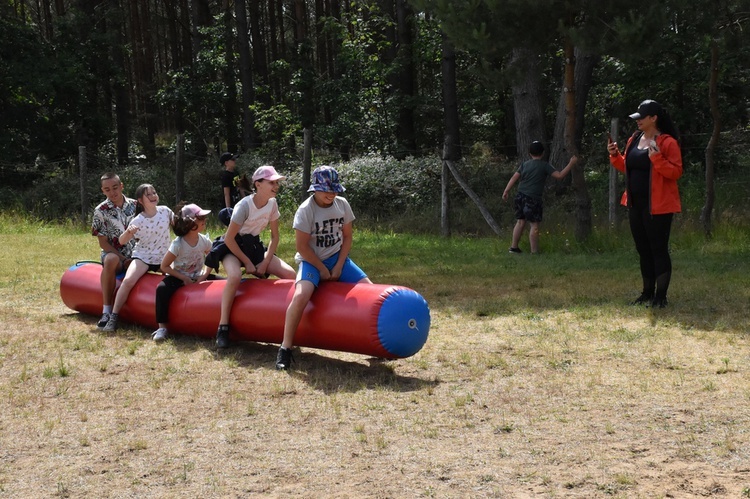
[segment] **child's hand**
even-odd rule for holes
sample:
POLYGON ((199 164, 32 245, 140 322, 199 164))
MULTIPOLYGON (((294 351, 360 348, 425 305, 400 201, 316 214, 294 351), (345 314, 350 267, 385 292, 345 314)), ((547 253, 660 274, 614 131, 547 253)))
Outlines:
POLYGON ((504 191, 502 195, 502 199, 505 201, 507 201, 509 196, 508 191, 504 191))
POLYGON ((341 277, 342 269, 335 266, 332 270, 330 276, 330 280, 334 281, 338 281, 341 277))
POLYGON ((256 268, 257 274, 261 275, 265 275, 267 270, 268 264, 266 261, 262 261, 256 268))
POLYGON ((323 271, 320 271, 320 276, 321 280, 327 280, 325 281, 331 280, 331 275, 330 271, 326 268, 325 267, 323 271))

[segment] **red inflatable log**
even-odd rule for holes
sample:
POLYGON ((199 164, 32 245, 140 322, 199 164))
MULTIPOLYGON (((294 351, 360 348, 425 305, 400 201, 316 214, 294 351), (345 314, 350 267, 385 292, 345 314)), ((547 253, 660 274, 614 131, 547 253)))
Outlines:
MULTIPOLYGON (((389 285, 324 282, 314 294, 304 313, 295 337, 295 345, 356 353, 383 358, 404 358, 416 354, 427 340, 430 324, 429 306, 421 295, 406 287, 389 285)), ((293 294, 294 284, 293 280, 259 279, 250 278, 240 282, 230 317, 231 339, 281 344, 286 309, 293 294)), ((222 293, 226 281, 216 280, 183 287, 176 292, 171 300, 168 326, 171 332, 213 338, 218 326, 222 293)), ((61 298, 67 307, 83 313, 98 316, 103 308, 100 283, 101 265, 93 262, 73 265, 63 274, 60 285, 61 298)), ((136 283, 119 315, 122 320, 153 328, 157 326, 155 315, 155 289, 162 279, 162 275, 146 274, 136 283)))

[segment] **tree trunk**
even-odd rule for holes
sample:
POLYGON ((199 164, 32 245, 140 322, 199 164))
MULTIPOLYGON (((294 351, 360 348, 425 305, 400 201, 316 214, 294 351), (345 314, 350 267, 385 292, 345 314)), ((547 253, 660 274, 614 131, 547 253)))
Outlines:
POLYGON ((303 176, 301 199, 305 197, 310 186, 312 157, 312 146, 313 134, 311 129, 305 128, 303 132, 303 176))
MULTIPOLYGON (((116 145, 117 163, 119 167, 127 164, 129 152, 130 111, 129 93, 125 83, 128 70, 125 63, 124 46, 125 46, 123 32, 124 26, 115 25, 113 34, 115 38, 111 51, 114 65, 119 74, 113 79, 116 129, 117 133, 116 138, 116 145)), ((119 10, 116 0, 112 2, 113 6, 119 10)))
MULTIPOLYGON (((563 88, 565 93, 566 124, 564 134, 564 140, 568 154, 577 156, 577 147, 575 139, 576 125, 576 100, 575 77, 575 68, 576 62, 574 45, 568 37, 565 41, 564 51, 565 55, 565 67, 563 88)), ((578 241, 583 241, 590 235, 592 226, 591 207, 591 202, 584 176, 583 162, 579 161, 572 169, 572 184, 576 194, 576 213, 575 236, 578 241)))
POLYGON ((449 194, 449 170, 445 160, 459 160, 462 155, 460 144, 460 128, 456 82, 456 59, 454 46, 444 33, 442 39, 442 79, 444 118, 444 159, 441 178, 441 232, 444 237, 451 236, 449 207, 450 203, 449 194))
POLYGON ((536 55, 529 48, 515 48, 513 52, 511 64, 518 73, 512 86, 516 132, 516 145, 519 158, 528 156, 528 150, 531 143, 536 140, 546 144, 547 140, 544 124, 541 91, 541 73, 536 55))
MULTIPOLYGON (((202 34, 199 28, 210 26, 212 17, 207 0, 190 0, 189 4, 191 8, 191 18, 192 22, 191 43, 192 57, 197 58, 201 51, 202 47, 205 42, 206 35, 202 34)), ((206 157, 208 150, 207 138, 202 135, 200 130, 194 127, 193 130, 196 135, 195 139, 191 144, 193 148, 193 154, 198 157, 206 157)), ((195 109, 202 109, 202 104, 196 96, 195 100, 189 104, 195 109)), ((194 79, 199 78, 192 72, 190 76, 194 79)), ((200 85, 201 81, 193 81, 196 86, 200 85)), ((193 60, 190 64, 194 64, 193 60)))
POLYGON ((308 15, 306 7, 305 0, 294 0, 295 45, 296 49, 295 68, 300 74, 296 90, 302 95, 301 99, 299 113, 301 120, 302 128, 312 128, 315 122, 314 83, 314 74, 312 58, 312 42, 309 38, 309 33, 307 21, 308 15))
MULTIPOLYGON (((255 97, 253 73, 251 65, 251 60, 250 43, 248 39, 248 27, 245 0, 235 0, 235 11, 237 26, 237 34, 239 58, 239 72, 242 89, 242 125, 241 130, 243 150, 254 150, 258 145, 255 130, 255 116, 250 106, 254 103, 255 97)), ((259 0, 250 0, 251 4, 259 0)))
MULTIPOLYGON (((575 52, 576 63, 574 72, 575 78, 576 104, 576 118, 575 141, 577 148, 580 148, 584 129, 585 112, 588 95, 593 83, 594 70, 601 57, 597 55, 584 52, 576 47, 575 52)), ((562 88, 560 95, 553 139, 550 149, 549 163, 556 166, 565 164, 568 158, 564 136, 567 115, 565 111, 566 93, 562 88)), ((556 182, 557 186, 569 185, 572 177, 568 176, 561 181, 556 182)))
MULTIPOLYGON (((283 33, 283 22, 277 22, 277 0, 268 0, 267 6, 268 14, 268 50, 269 52, 268 59, 273 62, 279 59, 279 46, 278 42, 280 27, 283 33)), ((269 90, 271 101, 277 101, 281 95, 281 83, 279 77, 269 74, 269 90)))
MULTIPOLYGON (((184 51, 183 40, 179 33, 181 32, 178 23, 179 19, 175 0, 165 0, 165 7, 167 16, 171 69, 175 71, 181 70, 184 60, 184 51)), ((175 108, 174 113, 175 113, 174 120, 177 134, 184 134, 185 130, 184 110, 182 104, 178 103, 175 108)))
MULTIPOLYGON (((256 83, 263 88, 268 88, 269 80, 267 56, 266 54, 267 48, 262 32, 261 26, 263 22, 261 0, 250 0, 250 19, 249 24, 252 43, 252 63, 254 67, 254 78, 256 83)), ((265 109, 269 108, 272 104, 271 96, 269 91, 261 92, 255 96, 255 90, 251 88, 253 95, 253 100, 258 99, 265 109)), ((247 30, 247 20, 245 24, 247 30)), ((270 18, 272 13, 269 12, 270 18)), ((247 40, 247 33, 245 37, 247 40)))
POLYGON ((442 84, 445 138, 444 149, 444 159, 459 161, 462 157, 458 103, 456 80, 456 58, 454 44, 443 34, 442 47, 442 84))
POLYGON ((397 145, 395 158, 402 159, 410 155, 415 155, 417 151, 415 123, 414 109, 416 93, 416 87, 413 46, 414 14, 406 0, 396 0, 397 33, 398 49, 397 58, 398 66, 399 98, 400 102, 396 141, 397 145))
POLYGON ((234 55, 235 54, 234 45, 235 34, 232 28, 234 19, 231 6, 229 0, 224 0, 223 8, 224 16, 224 37, 225 59, 226 63, 223 69, 224 84, 226 91, 226 96, 224 102, 224 115, 227 146, 226 150, 235 153, 240 149, 241 141, 238 131, 238 123, 240 116, 237 101, 237 89, 235 73, 236 65, 234 55))
POLYGON ((175 166, 175 204, 177 204, 183 199, 184 193, 185 154, 185 144, 184 133, 178 133, 176 139, 175 166))
POLYGON ((450 217, 450 200, 449 193, 450 171, 445 161, 443 161, 441 172, 441 235, 446 238, 451 236, 450 217))
POLYGON ((156 156, 155 139, 158 126, 158 106, 156 102, 155 65, 155 60, 152 39, 151 41, 150 30, 144 28, 150 21, 150 10, 148 0, 140 0, 139 4, 140 8, 139 17, 141 25, 141 40, 142 52, 139 56, 142 73, 142 80, 140 83, 143 87, 144 91, 143 96, 143 108, 145 117, 146 131, 146 141, 144 149, 147 160, 153 160, 156 156))
POLYGON ((715 174, 715 151, 720 138, 721 124, 721 117, 719 109, 718 96, 719 61, 719 50, 717 42, 714 38, 710 45, 711 57, 711 62, 709 80, 709 102, 713 124, 712 132, 705 151, 706 166, 705 177, 705 203, 701 212, 701 219, 703 226, 704 232, 707 238, 712 238, 712 213, 714 205, 715 192, 714 188, 715 174))

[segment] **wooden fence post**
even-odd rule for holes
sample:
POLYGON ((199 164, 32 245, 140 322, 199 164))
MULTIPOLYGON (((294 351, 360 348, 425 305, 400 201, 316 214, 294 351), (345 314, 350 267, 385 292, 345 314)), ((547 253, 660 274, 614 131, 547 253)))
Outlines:
POLYGON ((88 199, 86 191, 86 173, 87 165, 86 146, 79 146, 78 150, 79 156, 79 177, 80 191, 81 213, 81 222, 86 225, 89 210, 88 207, 88 199))

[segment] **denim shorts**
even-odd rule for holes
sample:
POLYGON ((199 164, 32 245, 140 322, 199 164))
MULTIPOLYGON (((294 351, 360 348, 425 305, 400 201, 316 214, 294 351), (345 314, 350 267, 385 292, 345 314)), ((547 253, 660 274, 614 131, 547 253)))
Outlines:
MULTIPOLYGON (((347 257, 343 267, 341 275, 337 282, 356 283, 368 276, 348 257, 347 257)), ((320 281, 320 272, 316 267, 305 261, 301 261, 297 274, 296 281, 310 281, 317 287, 320 281)), ((323 261, 324 265, 330 270, 334 267, 338 260, 338 253, 323 261)))

